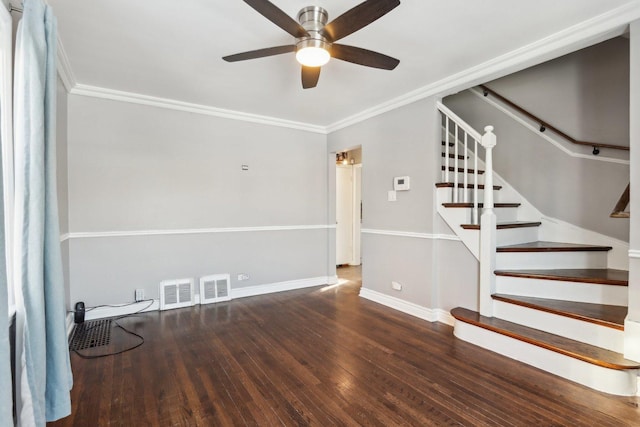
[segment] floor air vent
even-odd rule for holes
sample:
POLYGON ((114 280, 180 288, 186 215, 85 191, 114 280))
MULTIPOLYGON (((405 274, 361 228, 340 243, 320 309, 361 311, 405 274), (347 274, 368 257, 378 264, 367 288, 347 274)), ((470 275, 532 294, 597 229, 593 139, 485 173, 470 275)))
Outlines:
POLYGON ((194 305, 194 279, 179 279, 177 280, 172 280, 162 281, 160 284, 160 310, 165 310, 184 307, 188 307, 194 305))
POLYGON ((230 290, 230 274, 220 274, 218 275, 211 275, 200 278, 200 304, 206 304, 225 301, 229 301, 231 299, 230 290))
POLYGON ((74 329, 69 347, 71 351, 78 350, 83 350, 96 347, 108 345, 110 343, 111 323, 111 319, 102 319, 100 320, 88 321, 76 325, 74 329))

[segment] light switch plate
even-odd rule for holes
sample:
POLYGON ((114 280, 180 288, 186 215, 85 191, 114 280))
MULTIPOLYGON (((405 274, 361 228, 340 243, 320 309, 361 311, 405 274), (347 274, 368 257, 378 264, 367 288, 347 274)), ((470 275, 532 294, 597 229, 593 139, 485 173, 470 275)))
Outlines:
POLYGON ((392 190, 389 190, 388 193, 388 201, 392 202, 397 200, 397 195, 396 191, 392 190))

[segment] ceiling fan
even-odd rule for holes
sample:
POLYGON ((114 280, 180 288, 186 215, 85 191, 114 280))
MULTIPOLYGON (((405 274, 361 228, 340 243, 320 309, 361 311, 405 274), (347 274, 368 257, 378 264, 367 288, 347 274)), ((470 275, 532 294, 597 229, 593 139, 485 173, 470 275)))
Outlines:
POLYGON ((309 6, 300 10, 297 22, 268 0, 244 0, 247 4, 276 25, 295 37, 295 44, 260 49, 222 57, 226 62, 233 62, 295 52, 297 61, 302 65, 302 85, 305 90, 316 86, 320 75, 321 66, 326 64, 330 57, 365 66, 388 70, 394 70, 400 61, 387 55, 361 48, 335 43, 337 41, 361 29, 388 13, 400 4, 400 0, 366 0, 327 24, 328 12, 320 6, 309 6))

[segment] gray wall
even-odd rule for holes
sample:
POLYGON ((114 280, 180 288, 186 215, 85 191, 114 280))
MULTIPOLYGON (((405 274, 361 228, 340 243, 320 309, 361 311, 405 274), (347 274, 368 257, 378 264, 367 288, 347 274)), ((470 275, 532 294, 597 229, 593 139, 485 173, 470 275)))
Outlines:
POLYGON ((629 39, 618 37, 510 75, 486 84, 492 89, 578 140, 629 146, 629 39))
MULTIPOLYGON (((369 119, 330 134, 328 140, 328 152, 333 153, 356 146, 362 145, 362 159, 363 229, 398 231, 417 233, 427 236, 440 232, 434 207, 434 184, 439 180, 440 154, 438 120, 434 98, 428 98, 369 119), (394 176, 411 176, 411 191, 398 192, 396 202, 387 202, 387 191, 392 189, 394 176)), ((448 296, 457 294, 456 288, 463 281, 455 279, 477 270, 477 263, 460 242, 442 242, 428 238, 397 236, 362 233, 363 287, 414 303, 429 308, 436 308, 440 305, 438 288, 445 288, 444 296, 448 305, 455 306, 448 296), (438 255, 441 250, 455 253, 462 251, 463 259, 446 259, 438 255), (400 282, 403 286, 402 291, 391 290, 391 281, 400 282), (439 269, 435 262, 449 263, 444 267, 439 269)), ((335 199, 335 185, 328 190, 334 191, 330 198, 335 199)))
MULTIPOLYGON (((625 165, 571 157, 541 138, 539 134, 531 132, 500 111, 469 92, 465 91, 445 99, 445 104, 475 128, 480 129, 489 124, 494 125, 499 144, 494 150, 494 166, 496 171, 545 215, 625 241, 629 241, 629 220, 611 219, 609 215, 629 181, 629 167, 625 165)), ((546 63, 494 82, 489 85, 518 104, 525 106, 529 100, 548 104, 547 111, 554 111, 560 103, 564 115, 574 118, 569 122, 585 124, 592 120, 591 112, 601 107, 580 103, 589 99, 588 88, 579 86, 579 90, 567 83, 567 67, 574 74, 599 75, 599 79, 605 79, 605 71, 600 67, 596 67, 598 72, 585 70, 584 56, 590 58, 588 66, 595 66, 592 54, 581 51, 576 54, 546 63), (540 95, 550 88, 557 94, 553 97, 540 95), (570 68, 571 58, 576 62, 570 68), (561 103, 562 98, 568 102, 561 103)), ((618 107, 615 116, 622 115, 627 119, 613 120, 610 126, 598 122, 601 136, 619 134, 622 127, 628 130, 628 69, 626 95, 615 101, 610 99, 603 102, 607 109, 613 109, 613 103, 618 107)), ((627 44, 623 39, 615 39, 604 46, 614 53, 619 53, 628 64, 628 48, 626 56, 618 51, 627 44)), ((612 88, 617 86, 619 67, 613 67, 608 78, 612 88)), ((615 62, 603 47, 598 46, 594 52, 603 55, 602 62, 615 62)), ((591 99, 591 104, 597 104, 596 100, 591 99)))
POLYGON ((144 288, 147 297, 157 298, 158 281, 220 273, 232 273, 232 288, 327 276, 327 230, 267 231, 154 235, 153 230, 194 230, 235 227, 327 225, 327 193, 326 136, 302 131, 70 94, 68 158, 71 302, 83 300, 89 305, 131 301, 136 288, 144 288), (152 235, 134 236, 82 237, 76 233, 150 231, 152 235), (240 282, 235 280, 237 273, 248 273, 251 280, 240 282), (249 171, 241 171, 241 165, 249 165, 249 171))

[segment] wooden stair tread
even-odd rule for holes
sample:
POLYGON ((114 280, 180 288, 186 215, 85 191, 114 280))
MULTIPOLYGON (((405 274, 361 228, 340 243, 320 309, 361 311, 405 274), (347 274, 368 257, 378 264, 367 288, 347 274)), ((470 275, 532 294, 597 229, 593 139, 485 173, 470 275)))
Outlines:
MULTIPOLYGON (((469 202, 465 203, 464 201, 459 203, 443 203, 442 205, 447 208, 474 208, 474 203, 469 202)), ((515 208, 520 206, 520 203, 494 203, 494 208, 515 208)), ((478 203, 478 208, 483 208, 484 203, 478 203)))
POLYGON ((624 321, 628 311, 627 307, 611 305, 588 303, 521 296, 499 294, 495 294, 491 297, 496 300, 505 302, 562 316, 600 325, 623 331, 624 329, 624 321))
POLYGON ((505 246, 498 247, 496 252, 568 252, 591 251, 608 251, 613 248, 609 246, 590 245, 570 243, 539 241, 525 243, 505 246))
MULTIPOLYGON (((465 169, 462 167, 457 168, 457 172, 461 173, 465 173, 465 169)), ((475 169, 466 169, 466 173, 473 174, 475 173, 475 169)), ((455 167, 451 166, 447 169, 451 172, 455 172, 455 167)), ((486 172, 483 170, 479 170, 476 172, 480 175, 484 174, 486 172)), ((441 170, 445 171, 446 170, 446 166, 441 166, 441 170)))
MULTIPOLYGON (((452 182, 442 182, 440 183, 436 183, 436 187, 439 188, 452 188, 456 185, 452 182)), ((467 184, 467 188, 471 189, 475 188, 475 184, 467 184)), ((494 190, 499 190, 503 187, 501 186, 495 185, 493 186, 494 190)), ((485 188, 484 184, 479 184, 477 189, 483 189, 485 188)), ((459 183, 457 188, 465 188, 463 183, 459 183)))
POLYGON ((535 269, 531 270, 495 270, 496 276, 504 276, 539 279, 576 282, 620 286, 628 286, 628 271, 624 270, 608 269, 535 269))
MULTIPOLYGON (((523 228, 528 227, 537 227, 541 225, 541 222, 534 222, 518 221, 513 222, 499 223, 497 225, 497 229, 523 228)), ((463 229, 476 230, 480 230, 480 224, 462 224, 461 226, 463 229)))
POLYGON ((528 327, 517 324, 493 317, 485 317, 474 311, 459 307, 451 310, 451 315, 457 320, 540 347, 589 363, 611 369, 619 370, 636 369, 640 368, 639 363, 625 359, 621 354, 608 350, 528 327))

